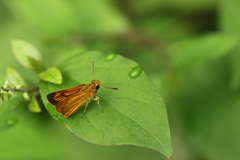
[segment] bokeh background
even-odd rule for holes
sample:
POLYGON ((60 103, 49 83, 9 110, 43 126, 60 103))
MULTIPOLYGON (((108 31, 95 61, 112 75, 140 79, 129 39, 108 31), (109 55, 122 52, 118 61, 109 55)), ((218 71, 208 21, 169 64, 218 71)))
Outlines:
MULTIPOLYGON (((49 66, 54 65, 54 60, 60 52, 73 51, 80 48, 90 50, 96 50, 106 53, 112 52, 120 54, 135 60, 152 80, 159 89, 165 101, 167 107, 172 140, 173 154, 169 160, 234 160, 239 158, 240 130, 240 97, 239 93, 240 81, 240 52, 239 43, 240 31, 239 10, 240 4, 239 0, 156 0, 90 0, 86 1, 80 0, 0 0, 0 83, 4 83, 5 73, 8 66, 16 68, 30 85, 37 85, 37 79, 32 78, 35 74, 24 69, 15 59, 11 50, 10 43, 11 39, 23 39, 35 45, 43 55, 44 63, 49 66)), ((100 146, 88 143, 71 133, 63 126, 51 118, 46 112, 38 114, 27 112, 15 126, 7 130, 0 132, 0 159, 25 159, 47 159, 82 159, 86 160, 97 159, 112 159, 139 160, 152 159, 164 160, 168 159, 156 151, 135 146, 100 146)))

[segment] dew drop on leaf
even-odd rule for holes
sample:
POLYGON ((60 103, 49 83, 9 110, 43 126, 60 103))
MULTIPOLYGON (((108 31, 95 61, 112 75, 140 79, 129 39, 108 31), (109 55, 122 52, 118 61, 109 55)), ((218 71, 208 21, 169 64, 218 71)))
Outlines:
POLYGON ((129 73, 129 77, 134 79, 135 78, 136 78, 141 75, 142 71, 142 70, 140 66, 136 66, 132 68, 132 69, 129 73))
POLYGON ((113 60, 113 58, 114 60, 117 55, 116 53, 108 53, 105 58, 107 60, 105 61, 109 61, 108 62, 113 60))
POLYGON ((56 115, 56 117, 55 115, 56 119, 59 123, 63 123, 64 119, 64 117, 60 115, 56 115))
POLYGON ((18 123, 18 119, 14 118, 11 118, 6 120, 6 124, 9 126, 13 126, 17 124, 18 123))

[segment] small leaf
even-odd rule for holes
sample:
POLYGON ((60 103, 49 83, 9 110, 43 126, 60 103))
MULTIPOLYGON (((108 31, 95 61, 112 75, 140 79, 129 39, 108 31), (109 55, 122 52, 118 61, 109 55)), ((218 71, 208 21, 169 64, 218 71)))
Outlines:
POLYGON ((52 67, 48 69, 47 70, 40 73, 39 72, 39 76, 38 74, 39 78, 43 80, 44 81, 45 81, 57 84, 61 84, 62 82, 62 75, 60 71, 57 67, 52 67))
POLYGON ((13 96, 17 96, 10 90, 8 90, 7 95, 7 100, 8 100, 13 96))
POLYGON ((6 76, 8 80, 12 85, 17 86, 18 86, 19 89, 19 86, 24 87, 28 86, 27 85, 26 83, 17 71, 10 67, 8 67, 7 70, 6 76))
POLYGON ((40 84, 40 92, 43 98, 43 101, 50 114, 72 132, 89 142, 104 145, 116 145, 131 144, 150 148, 158 151, 168 157, 170 156, 172 152, 171 148, 170 135, 165 104, 154 84, 149 79, 144 72, 140 73, 135 79, 129 77, 129 73, 133 67, 139 66, 136 63, 119 55, 117 56, 111 61, 106 62, 106 59, 104 55, 98 52, 83 52, 80 54, 70 55, 57 65, 61 68, 64 81, 61 86, 42 81, 40 84), (94 76, 101 80, 101 81, 104 86, 115 87, 120 90, 112 90, 103 87, 99 89, 98 94, 102 109, 105 111, 102 113, 94 102, 89 103, 85 116, 81 119, 84 107, 79 110, 68 118, 64 118, 63 116, 56 112, 56 108, 48 103, 45 97, 49 93, 60 90, 91 82, 92 78, 92 63, 93 59, 95 63, 94 76))
POLYGON ((22 94, 23 98, 27 101, 30 101, 30 98, 28 93, 27 92, 23 92, 22 94))
POLYGON ((10 83, 8 79, 5 79, 4 86, 3 84, 3 89, 7 89, 10 85, 10 83))
POLYGON ((34 98, 31 98, 29 105, 28 103, 28 108, 31 112, 35 112, 36 113, 41 112, 41 109, 37 101, 36 97, 32 97, 34 98))
POLYGON ((12 40, 11 43, 12 48, 15 58, 25 67, 31 70, 37 71, 38 72, 42 70, 43 70, 44 67, 43 66, 41 54, 39 52, 33 45, 25 41, 21 40, 12 40))
POLYGON ((3 104, 4 100, 4 91, 0 89, 0 100, 3 104))
POLYGON ((39 63, 38 62, 37 60, 32 57, 28 56, 27 57, 27 58, 32 67, 36 69, 35 70, 39 72, 43 70, 44 69, 43 64, 39 63))

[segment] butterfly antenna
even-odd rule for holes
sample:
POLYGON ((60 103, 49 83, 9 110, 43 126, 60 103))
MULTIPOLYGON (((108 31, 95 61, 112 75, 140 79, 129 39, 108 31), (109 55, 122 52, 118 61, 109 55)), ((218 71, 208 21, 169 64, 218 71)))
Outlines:
POLYGON ((118 90, 118 88, 114 88, 101 85, 103 87, 111 89, 118 90))
POLYGON ((92 63, 93 75, 93 79, 95 79, 94 72, 94 60, 92 63))

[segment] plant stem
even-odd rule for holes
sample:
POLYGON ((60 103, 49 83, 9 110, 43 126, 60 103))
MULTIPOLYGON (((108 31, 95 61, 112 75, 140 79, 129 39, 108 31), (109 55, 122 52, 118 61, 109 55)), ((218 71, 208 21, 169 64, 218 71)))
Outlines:
POLYGON ((9 90, 13 91, 22 92, 32 92, 40 90, 39 89, 39 87, 24 88, 14 89, 16 88, 6 88, 0 87, 0 90, 9 91, 9 90))

